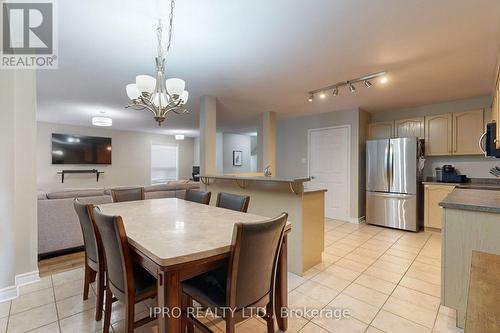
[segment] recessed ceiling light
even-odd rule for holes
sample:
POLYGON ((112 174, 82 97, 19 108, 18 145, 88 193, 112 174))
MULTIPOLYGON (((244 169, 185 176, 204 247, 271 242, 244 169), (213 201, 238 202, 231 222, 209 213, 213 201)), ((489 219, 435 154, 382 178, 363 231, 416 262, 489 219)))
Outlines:
POLYGON ((175 140, 184 140, 185 138, 186 137, 182 134, 178 134, 176 135, 175 136, 175 140))
POLYGON ((308 99, 308 102, 312 102, 314 98, 314 96, 315 95, 311 94, 308 99))
POLYGON ((380 79, 380 83, 384 84, 388 82, 388 78, 385 76, 380 79))
POLYGON ((321 92, 319 96, 321 99, 324 99, 326 96, 325 92, 321 92))
POLYGON ((112 119, 108 117, 93 117, 92 120, 92 124, 95 126, 107 127, 112 126, 112 119))

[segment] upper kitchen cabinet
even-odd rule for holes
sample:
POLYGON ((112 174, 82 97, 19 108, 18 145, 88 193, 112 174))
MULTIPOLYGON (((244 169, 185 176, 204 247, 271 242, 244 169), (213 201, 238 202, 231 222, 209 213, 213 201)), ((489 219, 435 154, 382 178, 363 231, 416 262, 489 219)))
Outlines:
POLYGON ((449 155, 453 153, 453 135, 452 124, 453 118, 451 113, 446 114, 425 117, 425 152, 427 156, 449 155))
POLYGON ((395 137, 417 137, 420 139, 425 139, 425 121, 424 117, 419 117, 417 118, 413 118, 397 120, 395 122, 395 137))
POLYGON ((381 139, 392 138, 394 135, 394 122, 392 121, 386 121, 384 122, 379 122, 368 124, 368 139, 381 139))
POLYGON ((459 112, 453 113, 453 155, 463 155, 480 154, 482 153, 478 143, 480 138, 484 131, 484 109, 471 111, 459 112))
POLYGON ((496 130, 496 137, 497 139, 496 144, 496 148, 500 150, 500 75, 497 79, 497 83, 496 88, 494 92, 492 110, 492 120, 497 123, 496 130))

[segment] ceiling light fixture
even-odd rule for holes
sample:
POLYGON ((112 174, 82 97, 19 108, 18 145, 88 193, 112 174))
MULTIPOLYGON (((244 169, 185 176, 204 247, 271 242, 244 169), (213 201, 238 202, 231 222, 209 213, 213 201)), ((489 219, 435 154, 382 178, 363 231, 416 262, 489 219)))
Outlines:
POLYGON ((156 67, 156 78, 148 75, 140 75, 136 76, 136 83, 126 85, 126 90, 128 97, 132 100, 132 104, 125 106, 138 110, 147 110, 152 113, 156 122, 160 127, 170 111, 179 114, 184 114, 189 112, 185 107, 189 94, 185 87, 185 83, 182 79, 176 78, 172 78, 165 80, 165 57, 168 53, 170 49, 172 38, 172 34, 174 5, 174 0, 171 0, 171 10, 169 18, 168 43, 164 53, 162 43, 162 33, 163 29, 161 19, 158 20, 157 33, 157 56, 155 61, 156 67))
POLYGON ((332 91, 333 96, 338 96, 339 92, 339 88, 344 87, 342 86, 347 86, 350 92, 354 93, 356 90, 355 84, 359 82, 363 82, 366 88, 372 87, 372 83, 369 81, 380 77, 380 83, 384 84, 388 81, 386 76, 387 71, 378 72, 369 74, 360 77, 345 81, 338 82, 332 85, 325 87, 320 88, 309 92, 309 96, 308 101, 311 102, 313 101, 313 95, 320 93, 319 97, 322 99, 326 97, 325 91, 333 90, 332 91))
POLYGON ((384 84, 388 82, 388 78, 385 76, 380 79, 380 83, 384 84))
POLYGON ((93 117, 92 119, 92 123, 94 126, 107 127, 112 126, 112 119, 108 117, 93 117))
POLYGON ((184 140, 185 138, 186 137, 182 134, 178 134, 176 135, 175 136, 175 140, 184 140))

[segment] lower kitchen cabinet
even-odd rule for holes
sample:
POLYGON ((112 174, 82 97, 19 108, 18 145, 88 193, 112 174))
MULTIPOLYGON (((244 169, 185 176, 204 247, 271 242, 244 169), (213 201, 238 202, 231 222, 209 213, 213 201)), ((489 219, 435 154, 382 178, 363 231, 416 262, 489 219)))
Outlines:
POLYGON ((424 214, 424 227, 427 228, 442 229, 443 212, 442 208, 438 204, 445 199, 447 195, 451 193, 454 190, 455 186, 451 185, 433 185, 429 184, 425 186, 424 214))

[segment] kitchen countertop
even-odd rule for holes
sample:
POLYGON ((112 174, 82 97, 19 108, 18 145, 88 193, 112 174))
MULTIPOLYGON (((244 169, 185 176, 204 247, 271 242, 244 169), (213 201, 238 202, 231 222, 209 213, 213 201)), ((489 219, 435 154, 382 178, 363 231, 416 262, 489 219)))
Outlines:
POLYGON ((242 176, 236 175, 202 175, 199 177, 204 178, 222 179, 231 180, 235 180, 258 181, 282 182, 288 183, 293 182, 303 183, 312 180, 308 177, 278 177, 272 176, 268 177, 264 176, 248 176, 240 175, 242 176))
POLYGON ((439 205, 444 208, 477 211, 500 214, 500 191, 482 190, 475 189, 457 188, 442 201, 439 205))
POLYGON ((466 183, 455 183, 439 182, 434 178, 428 177, 422 183, 425 185, 444 185, 455 186, 458 188, 468 189, 489 190, 500 190, 500 179, 482 178, 472 178, 466 183))

